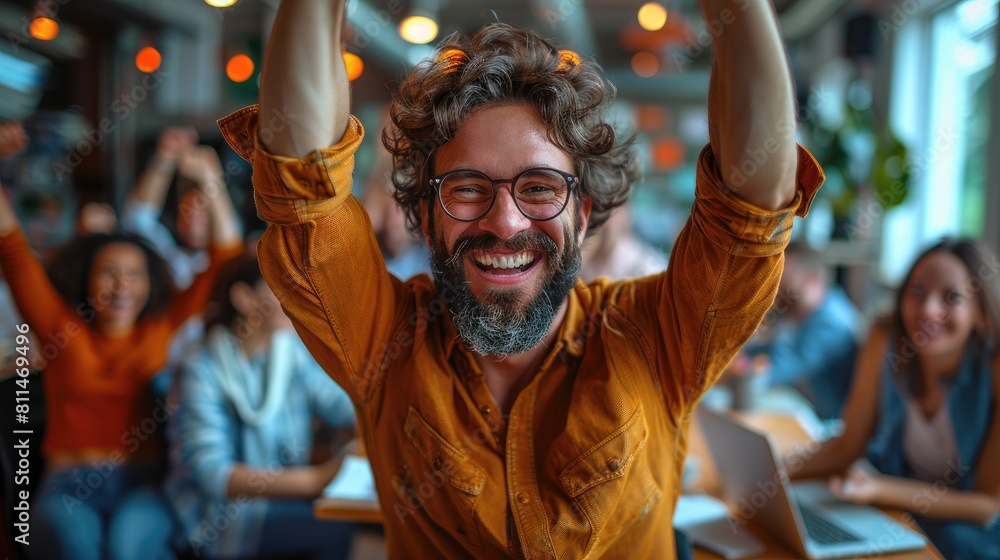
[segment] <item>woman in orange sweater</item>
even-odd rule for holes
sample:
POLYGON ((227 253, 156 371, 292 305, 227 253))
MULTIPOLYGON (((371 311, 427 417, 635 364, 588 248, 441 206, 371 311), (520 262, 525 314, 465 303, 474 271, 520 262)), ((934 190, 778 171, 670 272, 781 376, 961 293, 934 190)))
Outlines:
MULTIPOLYGON (((241 253, 242 245, 235 214, 220 176, 218 184, 200 184, 212 219, 213 248, 210 267, 184 292, 174 294, 165 263, 139 238, 122 234, 88 236, 74 241, 55 263, 76 285, 57 290, 26 243, 8 200, 0 193, 0 262, 17 306, 39 344, 44 364, 31 364, 43 372, 48 418, 43 450, 47 467, 32 507, 31 555, 46 558, 172 558, 169 543, 175 523, 157 489, 161 476, 161 445, 157 445, 171 410, 162 402, 155 404, 148 391, 148 382, 166 363, 169 337, 187 318, 202 311, 221 265, 241 253)), ((12 137, 10 124, 0 126, 0 140, 12 137)))

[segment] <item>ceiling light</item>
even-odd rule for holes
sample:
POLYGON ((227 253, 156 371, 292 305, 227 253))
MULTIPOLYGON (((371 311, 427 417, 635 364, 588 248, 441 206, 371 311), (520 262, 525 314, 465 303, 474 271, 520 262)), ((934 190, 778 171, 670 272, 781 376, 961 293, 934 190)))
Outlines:
POLYGON ((648 2, 641 7, 638 12, 638 21, 641 27, 648 31, 656 31, 660 29, 665 25, 668 16, 666 8, 662 5, 656 2, 648 2))
POLYGON ((410 15, 402 20, 399 26, 399 32, 401 37, 408 42, 416 44, 425 44, 431 42, 436 38, 439 29, 436 21, 430 17, 423 15, 410 15))

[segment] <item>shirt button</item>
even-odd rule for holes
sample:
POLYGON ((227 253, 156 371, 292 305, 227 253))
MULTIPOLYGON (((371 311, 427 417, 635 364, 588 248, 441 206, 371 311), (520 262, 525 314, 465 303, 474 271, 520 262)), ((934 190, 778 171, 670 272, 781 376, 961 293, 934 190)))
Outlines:
POLYGON ((517 501, 521 504, 524 505, 529 504, 530 500, 529 496, 524 492, 519 492, 516 496, 517 501))
POLYGON ((443 457, 437 456, 433 458, 432 465, 434 469, 434 470, 439 471, 444 467, 444 462, 442 458, 443 457))
POLYGON ((613 473, 618 472, 621 467, 620 461, 616 458, 612 458, 607 461, 607 466, 609 470, 613 473))
POLYGON ((488 405, 483 405, 480 410, 483 415, 486 416, 490 415, 492 411, 492 408, 488 405))

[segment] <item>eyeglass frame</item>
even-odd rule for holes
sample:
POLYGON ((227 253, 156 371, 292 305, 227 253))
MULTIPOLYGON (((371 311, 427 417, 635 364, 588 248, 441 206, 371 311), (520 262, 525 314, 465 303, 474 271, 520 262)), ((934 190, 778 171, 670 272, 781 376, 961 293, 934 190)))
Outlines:
POLYGON ((494 179, 484 172, 469 168, 462 168, 454 169, 434 177, 428 181, 437 194, 436 198, 445 214, 456 221, 465 222, 472 222, 481 219, 489 213, 496 202, 500 188, 498 184, 507 183, 512 186, 509 190, 515 206, 522 215, 531 220, 542 222, 554 219, 561 215, 569 205, 570 195, 580 188, 580 176, 550 167, 539 166, 525 169, 510 179, 494 179), (529 215, 522 209, 514 192, 513 185, 525 174, 540 170, 555 172, 563 177, 567 183, 568 194, 560 210, 548 218, 536 218, 529 215), (453 173, 468 172, 479 174, 492 184, 493 195, 489 205, 480 215, 470 219, 464 219, 454 216, 447 208, 442 198, 440 186, 444 178, 453 173))

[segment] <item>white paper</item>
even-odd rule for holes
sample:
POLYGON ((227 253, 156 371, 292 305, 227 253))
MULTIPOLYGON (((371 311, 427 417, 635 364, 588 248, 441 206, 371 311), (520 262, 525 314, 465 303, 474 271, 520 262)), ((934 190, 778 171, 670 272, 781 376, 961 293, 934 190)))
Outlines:
POLYGON ((325 488, 322 497, 339 499, 376 501, 377 499, 372 470, 367 459, 353 455, 346 455, 342 465, 336 476, 325 488))
POLYGON ((700 546, 730 560, 746 558, 762 554, 765 550, 763 544, 744 526, 730 516, 727 506, 719 500, 707 495, 682 495, 678 502, 673 521, 675 527, 685 532, 694 545, 700 546))
POLYGON ((727 506, 720 500, 704 494, 682 495, 679 499, 674 515, 673 522, 675 527, 681 528, 707 521, 726 518, 729 514, 727 506))

